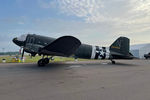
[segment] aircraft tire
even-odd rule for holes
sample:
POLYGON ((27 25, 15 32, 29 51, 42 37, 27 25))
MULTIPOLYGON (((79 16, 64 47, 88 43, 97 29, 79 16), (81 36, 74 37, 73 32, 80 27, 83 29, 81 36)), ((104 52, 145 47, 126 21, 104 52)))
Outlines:
POLYGON ((146 56, 145 59, 148 59, 146 56))
POLYGON ((117 62, 113 61, 112 60, 112 64, 115 64, 117 62))
POLYGON ((49 58, 45 58, 44 61, 45 64, 48 64, 49 62, 49 58))
POLYGON ((44 59, 40 59, 38 62, 38 66, 40 67, 45 66, 45 62, 44 59))

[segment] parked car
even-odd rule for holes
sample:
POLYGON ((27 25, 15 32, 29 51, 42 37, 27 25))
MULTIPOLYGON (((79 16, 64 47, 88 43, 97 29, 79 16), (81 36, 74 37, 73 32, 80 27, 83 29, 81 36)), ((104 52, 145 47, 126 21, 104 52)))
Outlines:
POLYGON ((146 59, 150 58, 150 53, 146 54, 144 54, 145 59, 146 59))

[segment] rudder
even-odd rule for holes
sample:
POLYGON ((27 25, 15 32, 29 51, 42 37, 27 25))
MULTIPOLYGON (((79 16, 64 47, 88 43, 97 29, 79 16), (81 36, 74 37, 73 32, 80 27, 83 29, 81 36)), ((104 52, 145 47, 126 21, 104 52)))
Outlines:
POLYGON ((129 54, 129 47, 130 43, 129 45, 130 41, 127 37, 119 37, 110 47, 110 49, 109 47, 110 52, 115 52, 126 55, 129 54))

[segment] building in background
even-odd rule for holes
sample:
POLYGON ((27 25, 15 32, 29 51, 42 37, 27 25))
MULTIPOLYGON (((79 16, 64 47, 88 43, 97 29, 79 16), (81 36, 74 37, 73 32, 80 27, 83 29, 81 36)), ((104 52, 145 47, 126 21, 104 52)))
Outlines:
POLYGON ((144 54, 148 54, 150 51, 150 43, 148 44, 141 44, 135 45, 131 45, 130 50, 132 54, 136 57, 143 59, 144 58, 144 54))

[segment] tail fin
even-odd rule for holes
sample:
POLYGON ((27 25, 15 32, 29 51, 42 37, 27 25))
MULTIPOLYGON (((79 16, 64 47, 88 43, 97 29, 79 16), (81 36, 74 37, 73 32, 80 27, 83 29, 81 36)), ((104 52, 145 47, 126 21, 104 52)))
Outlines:
POLYGON ((124 37, 120 37, 110 46, 109 51, 110 49, 110 53, 113 52, 119 53, 124 55, 128 55, 129 53, 129 47, 130 43, 129 45, 130 42, 128 38, 124 37))

